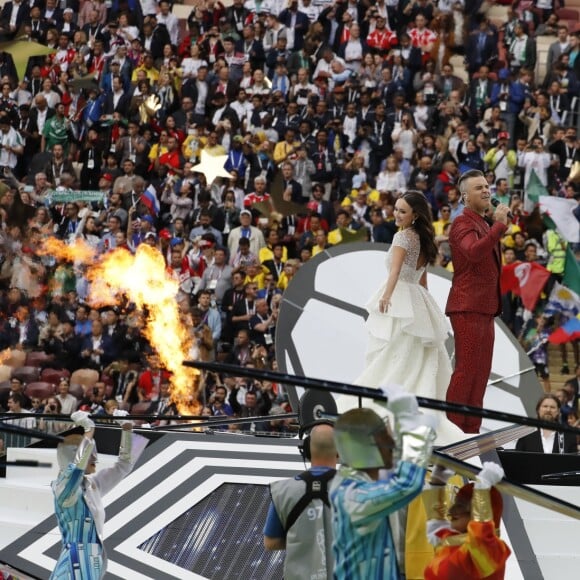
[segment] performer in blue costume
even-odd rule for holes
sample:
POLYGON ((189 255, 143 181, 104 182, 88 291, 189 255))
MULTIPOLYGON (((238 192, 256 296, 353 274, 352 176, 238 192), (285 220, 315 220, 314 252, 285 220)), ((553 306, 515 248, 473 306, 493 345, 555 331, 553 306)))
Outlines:
POLYGON ((81 411, 74 412, 71 416, 76 425, 84 428, 84 435, 70 435, 59 445, 57 455, 60 471, 58 477, 51 485, 55 500, 55 511, 63 541, 62 550, 50 580, 94 580, 102 578, 106 570, 106 557, 103 542, 103 532, 105 513, 102 497, 120 482, 131 470, 134 463, 146 445, 146 439, 132 433, 132 422, 122 418, 127 412, 116 410, 115 415, 122 428, 121 442, 118 461, 113 467, 104 469, 96 473, 97 452, 94 437, 95 426, 88 413, 81 411), (132 453, 133 442, 136 453, 132 453))
POLYGON ((333 549, 335 561, 334 580, 398 580, 401 576, 388 516, 406 506, 421 492, 435 434, 433 427, 437 418, 420 414, 415 396, 400 387, 390 385, 381 389, 388 398, 387 408, 394 414, 399 441, 396 446, 385 422, 373 410, 366 408, 353 409, 340 416, 335 425, 335 440, 341 466, 331 485, 330 497, 333 510, 333 549), (397 446, 400 452, 400 458, 393 470, 393 452, 397 446))

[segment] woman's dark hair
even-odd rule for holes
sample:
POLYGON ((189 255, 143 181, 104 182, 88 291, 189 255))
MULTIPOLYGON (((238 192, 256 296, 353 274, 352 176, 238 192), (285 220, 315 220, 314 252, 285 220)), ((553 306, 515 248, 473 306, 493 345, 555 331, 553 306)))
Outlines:
POLYGON ((438 250, 434 239, 435 235, 432 220, 431 210, 428 202, 423 193, 413 190, 407 190, 401 197, 411 208, 415 215, 413 226, 419 237, 420 241, 421 253, 428 264, 433 264, 438 254, 438 250))

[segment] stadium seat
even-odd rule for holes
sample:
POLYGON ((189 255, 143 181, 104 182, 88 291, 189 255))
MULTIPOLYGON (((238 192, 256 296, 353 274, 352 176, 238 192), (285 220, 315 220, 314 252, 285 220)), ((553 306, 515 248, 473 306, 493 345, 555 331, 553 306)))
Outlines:
POLYGON ((0 382, 10 381, 8 380, 10 379, 12 372, 13 368, 6 365, 0 365, 0 382))
POLYGON ((134 403, 131 407, 131 414, 134 415, 145 415, 151 405, 151 401, 140 401, 142 402, 134 403))
POLYGON ((44 381, 57 385, 62 378, 70 378, 70 372, 66 369, 58 369, 46 368, 41 372, 41 376, 40 378, 44 381))
POLYGON ((486 15, 492 23, 498 26, 505 24, 508 20, 508 6, 494 5, 487 10, 486 15))
POLYGON ((27 356, 25 352, 21 350, 17 349, 11 349, 8 356, 3 360, 3 364, 13 368, 17 368, 21 367, 25 365, 26 357, 27 356))
POLYGON ((574 22, 580 20, 580 14, 577 10, 570 8, 561 8, 556 10, 556 14, 560 20, 565 20, 574 22))
POLYGON ((55 393, 55 388, 54 384, 48 382, 42 381, 38 381, 27 384, 25 391, 25 394, 30 398, 36 397, 42 400, 44 400, 54 395, 55 393))
MULTIPOLYGON (((130 414, 133 415, 145 415, 150 407, 151 403, 150 401, 144 401, 133 404, 131 407, 130 414)), ((135 425, 139 426, 147 421, 135 420, 135 425)))
POLYGON ((0 393, 9 392, 11 389, 11 385, 10 380, 4 380, 0 382, 0 393))
POLYGON ((22 366, 12 370, 12 377, 20 379, 24 383, 28 384, 39 380, 40 376, 40 370, 38 367, 28 366, 22 366))
POLYGON ((84 398, 85 394, 85 390, 81 384, 75 383, 70 383, 69 386, 69 393, 76 397, 79 401, 84 398))
POLYGON ((99 371, 92 369, 79 369, 74 371, 70 377, 70 383, 79 384, 86 388, 92 388, 99 379, 99 371))
POLYGON ((31 351, 26 354, 25 365, 30 366, 40 367, 45 366, 53 360, 54 356, 48 354, 43 351, 31 351))

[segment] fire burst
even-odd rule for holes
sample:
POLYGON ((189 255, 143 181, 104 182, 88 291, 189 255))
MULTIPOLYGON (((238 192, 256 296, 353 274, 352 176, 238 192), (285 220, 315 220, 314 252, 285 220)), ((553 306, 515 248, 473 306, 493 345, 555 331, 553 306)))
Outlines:
POLYGON ((8 348, 0 352, 0 364, 3 364, 11 358, 12 354, 12 352, 10 348, 8 348))
POLYGON ((77 238, 69 245, 56 238, 49 237, 43 240, 41 247, 36 251, 40 255, 49 255, 72 262, 91 263, 96 254, 96 250, 81 239, 77 238))
POLYGON ((89 300, 91 304, 101 305, 119 304, 124 296, 138 308, 136 309, 147 313, 147 318, 142 332, 158 354, 164 367, 171 373, 171 396, 180 414, 198 414, 200 406, 197 400, 198 370, 182 366, 182 360, 189 358, 193 343, 193 339, 186 325, 181 321, 176 298, 178 283, 170 278, 166 273, 163 256, 157 249, 144 244, 139 245, 135 255, 123 249, 118 249, 104 255, 97 263, 93 263, 94 253, 90 254, 79 246, 69 246, 57 240, 53 240, 47 253, 73 261, 80 261, 88 264, 87 276, 91 284, 89 300))

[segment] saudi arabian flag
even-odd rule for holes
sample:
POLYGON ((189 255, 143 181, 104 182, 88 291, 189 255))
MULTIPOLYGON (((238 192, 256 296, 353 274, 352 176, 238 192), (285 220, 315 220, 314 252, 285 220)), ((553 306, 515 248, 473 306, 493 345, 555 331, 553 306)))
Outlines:
MULTIPOLYGON (((563 285, 574 291, 576 294, 580 294, 580 267, 570 244, 567 243, 565 267, 563 275, 563 285)), ((548 229, 559 231, 554 221, 548 214, 545 213, 542 215, 544 223, 548 229)))
POLYGON ((545 196, 549 195, 547 190, 538 177, 535 171, 532 168, 530 177, 526 189, 526 198, 535 205, 540 202, 540 196, 545 196))

